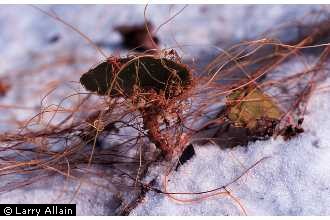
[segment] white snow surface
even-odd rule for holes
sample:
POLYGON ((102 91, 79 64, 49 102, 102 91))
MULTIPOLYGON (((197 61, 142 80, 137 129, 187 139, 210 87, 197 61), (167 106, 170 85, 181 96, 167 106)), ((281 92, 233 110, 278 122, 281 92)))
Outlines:
MULTIPOLYGON (((312 95, 304 123, 305 133, 289 141, 285 141, 281 138, 264 141, 260 141, 250 144, 247 148, 239 147, 232 150, 222 150, 217 146, 195 146, 196 156, 186 163, 176 172, 170 173, 168 192, 201 192, 217 188, 227 184, 240 175, 248 168, 262 158, 269 157, 258 164, 239 180, 229 186, 232 194, 240 200, 248 215, 330 215, 330 209, 330 170, 328 163, 330 152, 329 124, 330 116, 324 113, 330 111, 330 105, 328 101, 330 97, 330 93, 320 93, 312 95)), ((166 196, 151 192, 146 197, 144 202, 131 213, 135 215, 242 215, 243 211, 229 197, 217 196, 205 199, 198 203, 186 204, 181 204, 172 200, 166 196)), ((159 175, 157 180, 159 187, 163 185, 164 175, 159 175)), ((197 195, 190 196, 174 195, 179 198, 193 198, 197 195)), ((329 80, 324 84, 329 85, 329 80)))
MULTIPOLYGON (((246 148, 239 148, 224 151, 215 146, 194 147, 197 155, 178 170, 170 175, 169 191, 196 192, 203 191, 222 186, 245 170, 243 166, 248 167, 264 156, 271 156, 255 167, 244 177, 229 187, 234 196, 239 198, 249 215, 330 215, 330 168, 327 161, 330 157, 329 116, 330 105, 328 101, 330 97, 329 93, 319 93, 312 96, 304 123, 305 133, 290 141, 277 140, 261 141, 251 144, 246 148)), ((77 82, 81 74, 104 58, 100 55, 76 33, 30 6, 22 5, 0 5, 0 51, 1 55, 0 66, 0 76, 10 76, 10 72, 23 71, 21 77, 10 79, 15 82, 7 95, 0 99, 0 105, 9 105, 13 104, 33 108, 29 111, 0 108, 0 121, 15 117, 20 120, 28 119, 39 111, 40 102, 47 90, 43 86, 62 80, 66 81, 46 100, 46 104, 59 103, 62 98, 75 90, 84 91, 77 82), (29 74, 28 70, 55 59, 63 53, 77 56, 77 64, 43 71, 39 75, 29 74), (48 44, 47 40, 55 34, 59 34, 61 38, 58 43, 48 44)), ((183 51, 178 51, 188 58, 198 57, 200 51, 213 51, 211 45, 221 42, 225 45, 229 42, 236 42, 242 39, 253 38, 278 24, 297 18, 322 6, 266 5, 190 5, 178 16, 160 29, 159 36, 163 47, 183 46, 183 51)), ((77 195, 74 194, 80 182, 63 181, 63 177, 54 177, 30 187, 0 194, 0 203, 31 203, 70 202, 77 203, 77 215, 111 215, 118 204, 113 188, 104 188, 92 183, 83 183, 77 195)), ((105 41, 116 46, 120 41, 119 35, 111 30, 115 25, 139 23, 143 22, 143 5, 55 5, 41 7, 55 12, 59 17, 88 35, 94 41, 105 41)), ((163 195, 148 192, 145 200, 131 214, 136 215, 238 215, 242 214, 236 203, 227 197, 216 196, 193 204, 178 204, 163 195)), ((146 15, 157 27, 184 6, 150 5, 146 15)), ((156 173, 160 168, 154 167, 150 172, 150 177, 157 176, 157 186, 161 187, 164 173, 156 173)), ((109 54, 119 49, 114 46, 103 49, 109 54)), ((0 130, 5 131, 10 128, 0 125, 0 130)), ((96 179, 94 183, 102 183, 102 179, 96 179)))

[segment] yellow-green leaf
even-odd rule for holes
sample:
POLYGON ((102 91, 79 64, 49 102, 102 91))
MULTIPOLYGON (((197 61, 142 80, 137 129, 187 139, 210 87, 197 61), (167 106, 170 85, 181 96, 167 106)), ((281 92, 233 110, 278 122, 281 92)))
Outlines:
POLYGON ((257 124, 257 120, 265 119, 278 120, 280 119, 283 113, 275 101, 269 96, 256 87, 250 86, 237 90, 236 90, 227 96, 227 106, 228 108, 227 117, 237 126, 247 127, 251 129, 255 128, 257 124))

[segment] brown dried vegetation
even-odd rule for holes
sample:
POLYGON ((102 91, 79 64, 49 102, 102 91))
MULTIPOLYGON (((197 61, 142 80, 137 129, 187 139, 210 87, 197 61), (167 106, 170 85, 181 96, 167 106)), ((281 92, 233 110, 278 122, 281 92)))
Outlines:
MULTIPOLYGON (((177 159, 188 144, 193 143, 217 142, 223 148, 246 145, 249 141, 281 135, 288 139, 302 131, 302 120, 311 93, 315 91, 315 85, 326 77, 326 63, 329 57, 329 44, 315 45, 325 36, 330 36, 328 29, 317 23, 308 28, 306 33, 293 44, 285 44, 269 38, 244 42, 235 45, 219 55, 205 67, 205 75, 195 75, 191 67, 186 65, 177 57, 168 57, 161 51, 152 54, 132 55, 125 57, 111 57, 82 75, 80 82, 92 93, 85 94, 74 94, 64 98, 69 99, 75 96, 81 96, 80 102, 70 109, 66 109, 59 104, 55 109, 45 108, 29 121, 17 123, 18 129, 13 131, 0 134, 1 147, 0 156, 0 176, 12 177, 0 184, 0 192, 5 192, 30 185, 45 178, 58 174, 77 181, 82 176, 89 172, 107 179, 120 191, 135 193, 138 200, 148 189, 167 195, 175 199, 174 195, 179 194, 154 187, 150 184, 144 182, 143 178, 152 164, 158 164, 170 167, 177 164, 177 159), (307 48, 318 50, 312 51, 319 53, 319 60, 315 65, 296 73, 280 74, 275 71, 280 65, 290 60, 301 57, 307 48), (46 113, 54 113, 48 123, 34 127, 46 113), (92 169, 93 165, 107 167, 107 172, 95 174, 92 169), (59 113, 65 113, 66 117, 54 125, 51 121, 59 113), (224 108, 214 107, 220 103, 225 104, 224 108), (107 142, 107 136, 116 140, 107 142), (17 174, 23 174, 18 179, 17 174)), ((219 188, 189 195, 206 194, 188 202, 198 201, 215 195, 215 191, 220 189, 222 194, 234 198, 227 188, 229 184, 219 188)), ((126 214, 131 210, 129 203, 122 198, 125 205, 119 209, 118 214, 126 214)), ((245 171, 243 175, 264 159, 262 159, 245 171)))

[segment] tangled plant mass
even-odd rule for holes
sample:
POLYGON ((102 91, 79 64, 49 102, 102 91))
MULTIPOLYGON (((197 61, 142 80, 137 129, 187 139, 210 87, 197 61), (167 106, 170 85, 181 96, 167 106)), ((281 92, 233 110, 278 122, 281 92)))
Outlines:
POLYGON ((184 92, 191 83, 191 74, 189 69, 184 65, 165 58, 157 58, 145 55, 140 57, 133 58, 119 59, 119 62, 113 59, 109 59, 86 73, 81 77, 80 81, 88 90, 96 92, 101 95, 108 95, 112 97, 118 96, 130 100, 135 109, 141 113, 145 130, 147 130, 150 140, 155 144, 157 148, 161 149, 163 154, 170 158, 174 146, 169 142, 169 138, 164 136, 160 130, 161 123, 166 120, 168 126, 171 119, 167 116, 176 114, 176 118, 180 117, 182 108, 176 98, 184 92))
MULTIPOLYGON (((315 90, 315 85, 326 77, 326 64, 329 54, 329 45, 318 45, 319 40, 330 33, 317 23, 292 44, 281 43, 271 38, 238 43, 218 55, 203 68, 203 72, 196 73, 193 65, 181 60, 173 48, 166 52, 157 50, 130 54, 126 57, 112 56, 81 75, 80 82, 89 93, 72 95, 64 98, 69 99, 76 95, 82 96, 78 104, 69 111, 59 104, 53 111, 45 109, 15 131, 2 133, 0 139, 2 145, 0 159, 0 176, 11 176, 0 184, 0 192, 6 192, 30 185, 50 176, 61 175, 71 180, 78 180, 89 172, 93 175, 106 179, 114 186, 113 191, 122 203, 115 214, 129 214, 149 190, 172 197, 180 192, 168 192, 147 177, 150 168, 157 165, 171 168, 177 164, 179 158, 188 145, 215 143, 222 148, 245 146, 252 141, 282 136, 286 139, 292 138, 303 131, 302 124, 308 99, 315 90), (307 48, 318 54, 318 61, 299 72, 283 74, 276 72, 277 68, 289 60, 301 58, 307 48), (47 111, 54 113, 47 124, 38 123, 47 111), (66 112, 65 117, 55 125, 51 123, 53 116, 66 112), (93 167, 106 167, 106 173, 93 173, 93 167), (134 195, 126 198, 125 193, 134 195)), ((191 196, 202 194, 206 195, 188 201, 201 201, 215 191, 207 190, 203 192, 186 193, 191 196)), ((225 190, 225 194, 237 202, 225 186, 218 189, 225 190)), ((245 170, 244 174, 255 165, 245 170)))

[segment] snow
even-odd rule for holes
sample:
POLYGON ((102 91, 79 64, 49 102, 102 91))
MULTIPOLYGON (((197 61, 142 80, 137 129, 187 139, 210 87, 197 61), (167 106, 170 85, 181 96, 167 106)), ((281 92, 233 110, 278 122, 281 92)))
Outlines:
POLYGON ((64 179, 63 177, 58 176, 47 179, 44 179, 38 183, 30 187, 16 190, 6 193, 1 193, 0 200, 1 204, 38 204, 43 203, 48 204, 52 203, 57 204, 65 204, 69 203, 73 204, 77 204, 76 208, 76 213, 79 215, 113 215, 115 209, 119 207, 121 201, 114 193, 115 191, 109 183, 107 188, 105 182, 103 187, 101 180, 96 180, 90 177, 86 177, 82 178, 77 181, 72 181, 64 179))
MULTIPOLYGON (((330 127, 329 121, 330 116, 324 113, 330 111, 330 105, 328 101, 330 97, 330 92, 313 95, 309 104, 308 113, 305 118, 304 124, 305 133, 289 141, 285 141, 281 138, 274 139, 252 143, 246 148, 241 147, 230 150, 222 150, 217 146, 195 146, 196 156, 170 175, 168 192, 201 192, 223 186, 242 174, 249 167, 262 158, 268 157, 251 170, 240 180, 229 186, 231 193, 241 201, 248 215, 330 215, 330 209, 327 204, 330 204, 330 169, 328 165, 328 159, 330 155, 330 146, 328 131, 330 127)), ((229 197, 215 196, 204 200, 198 203, 186 204, 179 204, 166 196, 151 192, 146 195, 144 202, 131 213, 134 215, 242 215, 242 211, 229 197)), ((162 187, 164 179, 164 174, 157 176, 158 187, 162 187)), ((175 196, 179 198, 193 198, 197 195, 187 196, 175 196)), ((329 85, 329 81, 324 85, 329 85)))
MULTIPOLYGON (((264 156, 272 156, 259 164, 240 180, 229 187, 234 196, 239 198, 249 215, 330 215, 329 198, 330 175, 328 163, 330 138, 327 134, 330 126, 328 113, 330 109, 328 92, 313 94, 304 123, 305 134, 287 142, 280 139, 256 142, 247 147, 224 151, 216 146, 195 147, 196 156, 170 175, 169 191, 196 192, 215 188, 227 183, 244 171, 243 165, 249 167, 264 156)), ((20 5, 0 5, 0 51, 1 55, 0 66, 0 76, 8 77, 13 86, 6 96, 0 99, 0 105, 16 105, 32 108, 28 110, 0 108, 0 131, 8 131, 16 127, 5 126, 8 119, 27 120, 40 111, 41 101, 45 94, 57 85, 59 87, 45 99, 44 106, 59 103, 64 97, 77 91, 84 92, 81 86, 77 83, 81 74, 104 58, 98 53, 76 33, 30 6, 20 5), (45 69, 37 73, 32 72, 41 65, 59 60, 64 57, 69 59, 75 57, 73 61, 45 69), (61 40, 52 44, 47 42, 53 35, 59 35, 61 40)), ((304 5, 299 6, 289 5, 189 5, 183 12, 161 28, 158 33, 163 47, 178 47, 179 52, 187 59, 198 58, 202 52, 211 55, 220 52, 212 46, 224 47, 244 39, 253 39, 278 24, 300 17, 310 11, 328 6, 304 5)), ((77 214, 82 215, 113 215, 121 202, 122 197, 109 181, 92 175, 83 176, 77 181, 66 181, 60 176, 51 177, 29 187, 0 194, 0 203, 48 203, 52 202, 65 203, 71 202, 77 204, 77 214)), ((110 54, 118 51, 119 35, 111 30, 116 25, 139 23, 144 21, 143 15, 144 5, 76 5, 72 6, 56 5, 48 6, 43 4, 42 9, 55 12, 59 17, 88 35, 95 42, 105 42, 112 46, 103 49, 110 54)), ((166 196, 150 192, 146 196, 146 200, 133 210, 132 215, 240 215, 243 211, 228 197, 215 196, 193 204, 177 204, 166 196)), ((181 9, 184 5, 149 5, 146 17, 157 26, 181 9)), ((153 167, 146 179, 157 178, 157 185, 161 187, 165 171, 160 167, 153 167)), ((68 108, 78 101, 78 97, 72 97, 62 105, 68 108)), ((95 173, 104 172, 104 168, 94 167, 95 173)), ((55 123, 65 116, 58 116, 52 121, 55 123)), ((6 182, 6 177, 0 176, 0 182, 6 182)), ((44 115, 44 123, 51 116, 44 115)), ((121 49, 120 54, 128 52, 121 49)))

